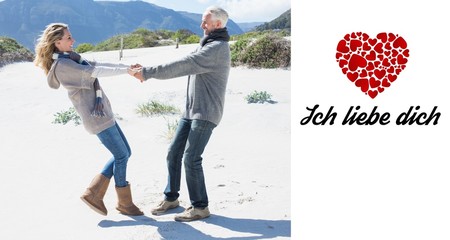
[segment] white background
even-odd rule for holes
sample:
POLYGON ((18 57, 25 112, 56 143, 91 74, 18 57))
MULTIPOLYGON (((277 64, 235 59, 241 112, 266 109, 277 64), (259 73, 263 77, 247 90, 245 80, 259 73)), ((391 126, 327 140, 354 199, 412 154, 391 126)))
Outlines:
POLYGON ((292 134, 292 206, 293 216, 292 239, 343 239, 347 240, 390 239, 450 239, 450 194, 449 113, 448 77, 449 49, 449 15, 443 1, 333 1, 293 1, 292 134), (335 58, 337 44, 347 32, 365 32, 374 38, 378 32, 390 32, 401 35, 407 41, 410 55, 406 68, 392 85, 372 100, 358 89, 342 74, 335 58), (343 126, 341 122, 350 106, 361 106, 360 111, 369 113, 377 105, 379 113, 390 112, 392 122, 388 125, 358 126, 343 126), (420 110, 429 114, 435 105, 441 114, 438 125, 418 126, 399 126, 395 124, 396 117, 402 112, 408 110, 410 106, 420 106, 420 110), (310 114, 305 107, 312 107, 319 103, 321 112, 327 112, 332 105, 338 114, 335 124, 331 126, 300 125, 300 120, 310 114))

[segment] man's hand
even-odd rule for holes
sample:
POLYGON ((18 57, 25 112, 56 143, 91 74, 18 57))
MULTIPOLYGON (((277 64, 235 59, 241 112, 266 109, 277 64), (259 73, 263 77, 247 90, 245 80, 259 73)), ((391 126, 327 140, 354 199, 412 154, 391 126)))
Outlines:
POLYGON ((145 81, 142 70, 142 66, 138 64, 136 65, 131 65, 130 69, 129 67, 128 70, 128 74, 135 77, 135 78, 139 79, 141 83, 145 81))
POLYGON ((143 74, 142 68, 137 72, 135 73, 134 77, 140 80, 141 83, 145 81, 143 74))

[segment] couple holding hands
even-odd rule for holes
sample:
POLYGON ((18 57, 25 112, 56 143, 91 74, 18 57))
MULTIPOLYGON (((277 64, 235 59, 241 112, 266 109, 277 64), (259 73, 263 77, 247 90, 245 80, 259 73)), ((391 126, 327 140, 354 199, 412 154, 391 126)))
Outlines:
POLYGON ((229 16, 226 11, 218 7, 209 7, 204 12, 200 26, 203 30, 204 34, 196 51, 175 61, 157 66, 145 67, 139 64, 131 65, 89 62, 73 51, 74 39, 65 23, 53 23, 48 25, 39 38, 35 48, 35 65, 43 69, 47 77, 48 85, 56 90, 62 85, 68 92, 69 98, 82 120, 85 129, 91 134, 95 134, 112 155, 103 168, 94 178, 81 197, 82 201, 99 214, 108 215, 103 200, 111 179, 114 178, 118 202, 116 208, 122 214, 135 216, 145 214, 133 202, 130 186, 126 176, 127 163, 131 153, 131 149, 124 134, 115 119, 110 102, 100 85, 98 78, 129 74, 143 82, 151 78, 166 79, 188 76, 187 84, 186 108, 182 115, 174 137, 170 145, 167 155, 168 182, 164 190, 164 199, 156 206, 150 210, 153 215, 159 215, 179 206, 180 181, 182 164, 184 165, 190 204, 183 212, 175 216, 175 221, 191 221, 209 217, 208 200, 202 164, 202 155, 214 128, 219 124, 223 114, 226 87, 230 69, 230 58, 229 37, 226 25, 229 16))

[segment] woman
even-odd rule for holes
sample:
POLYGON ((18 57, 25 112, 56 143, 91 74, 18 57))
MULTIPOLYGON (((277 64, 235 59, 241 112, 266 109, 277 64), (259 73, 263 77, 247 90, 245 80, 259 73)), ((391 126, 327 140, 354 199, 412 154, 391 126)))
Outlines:
POLYGON ((56 89, 61 85, 67 89, 69 98, 80 116, 86 130, 92 134, 96 134, 105 147, 114 155, 106 164, 102 172, 96 175, 81 198, 86 204, 99 214, 107 215, 107 210, 104 204, 103 199, 111 178, 114 176, 116 190, 118 198, 117 210, 121 213, 127 215, 143 215, 143 213, 132 201, 130 186, 126 180, 126 172, 127 162, 131 154, 130 148, 126 139, 115 119, 110 103, 100 86, 97 77, 113 76, 127 73, 133 75, 134 71, 121 64, 105 64, 95 63, 91 64, 81 58, 79 54, 73 52, 73 45, 75 41, 70 32, 67 24, 61 23, 53 23, 48 25, 39 39, 35 49, 36 55, 34 61, 35 65, 43 69, 47 76, 47 80, 50 87, 56 89))

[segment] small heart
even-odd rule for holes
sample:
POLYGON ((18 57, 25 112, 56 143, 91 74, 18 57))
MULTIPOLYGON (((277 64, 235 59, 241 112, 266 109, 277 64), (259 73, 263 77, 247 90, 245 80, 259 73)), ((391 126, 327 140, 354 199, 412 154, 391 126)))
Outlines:
POLYGON ((360 79, 356 80, 355 85, 358 87, 360 87, 362 92, 367 92, 369 88, 369 84, 368 79, 362 78, 364 79, 360 79))
POLYGON ((378 91, 374 90, 370 90, 369 89, 368 94, 373 100, 378 94, 378 91))
POLYGON ((367 63, 367 60, 363 57, 357 54, 353 54, 350 58, 348 66, 350 71, 354 71, 358 69, 359 67, 362 68, 366 67, 367 63))
POLYGON ((359 76, 364 77, 366 77, 368 75, 366 70, 363 69, 359 75, 359 76))
POLYGON ((383 70, 375 69, 374 72, 375 76, 379 79, 381 79, 385 76, 386 72, 387 71, 383 70))
POLYGON ((346 42, 345 40, 341 40, 338 45, 337 50, 339 52, 344 53, 348 53, 350 49, 346 46, 346 42))
POLYGON ((347 73, 347 76, 349 80, 353 82, 357 79, 358 79, 359 75, 358 73, 347 73))
POLYGON ((389 74, 388 75, 388 79, 390 82, 394 82, 397 78, 397 75, 389 74))
POLYGON ((358 48, 362 46, 362 42, 359 40, 351 40, 350 43, 350 50, 353 52, 355 52, 358 48))
POLYGON ((369 83, 370 87, 372 88, 376 88, 381 85, 381 81, 379 80, 374 79, 376 78, 370 78, 369 83))
POLYGON ((399 55, 398 56, 398 63, 401 64, 406 64, 407 62, 407 58, 406 58, 401 54, 399 55))
POLYGON ((385 78, 385 79, 382 80, 382 86, 386 88, 389 87, 391 86, 389 85, 391 85, 389 81, 385 78))

